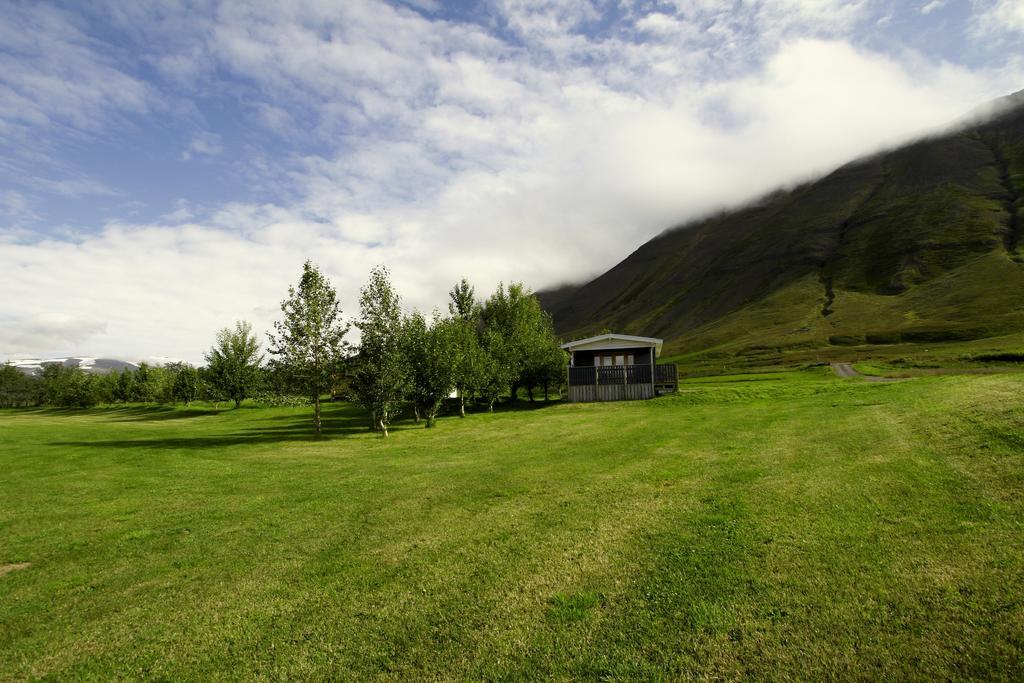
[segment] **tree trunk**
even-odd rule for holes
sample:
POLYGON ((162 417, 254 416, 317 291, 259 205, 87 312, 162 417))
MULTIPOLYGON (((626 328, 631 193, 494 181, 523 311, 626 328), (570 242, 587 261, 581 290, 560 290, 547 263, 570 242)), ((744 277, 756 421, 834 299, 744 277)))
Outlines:
POLYGON ((515 402, 517 398, 517 394, 519 386, 519 382, 518 381, 511 383, 510 390, 510 395, 509 402, 515 402))
POLYGON ((489 400, 489 409, 488 407, 489 412, 493 413, 494 411, 494 407, 495 399, 493 398, 489 400))
POLYGON ((459 415, 464 418, 466 416, 465 409, 465 398, 463 389, 460 387, 458 388, 459 408, 459 415))
POLYGON ((382 433, 383 437, 388 437, 388 432, 387 427, 381 418, 378 422, 379 427, 382 433))
POLYGON ((415 424, 419 424, 421 418, 420 414, 419 405, 414 402, 413 406, 414 410, 414 420, 415 424))
POLYGON ((240 407, 242 400, 242 399, 235 398, 234 400, 235 406, 236 409, 240 407))
POLYGON ((426 428, 433 428, 436 424, 436 418, 440 411, 443 402, 442 400, 438 400, 428 407, 426 411, 426 428))
POLYGON ((321 405, 319 393, 318 391, 314 397, 314 410, 315 432, 318 437, 321 435, 321 405))
POLYGON ((549 400, 549 384, 546 380, 543 386, 544 392, 544 401, 546 404, 549 400))

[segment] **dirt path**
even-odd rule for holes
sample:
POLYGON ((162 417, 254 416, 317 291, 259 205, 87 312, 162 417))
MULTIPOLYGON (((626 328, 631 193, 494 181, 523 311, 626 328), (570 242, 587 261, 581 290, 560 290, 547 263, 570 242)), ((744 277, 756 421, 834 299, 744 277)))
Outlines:
POLYGON ((31 566, 31 563, 25 562, 21 563, 6 564, 0 565, 0 577, 14 571, 25 569, 31 566))
POLYGON ((859 377, 864 379, 869 382, 888 382, 903 381, 899 378, 892 378, 864 375, 856 371, 851 363, 832 363, 831 365, 836 374, 841 377, 848 378, 859 377))

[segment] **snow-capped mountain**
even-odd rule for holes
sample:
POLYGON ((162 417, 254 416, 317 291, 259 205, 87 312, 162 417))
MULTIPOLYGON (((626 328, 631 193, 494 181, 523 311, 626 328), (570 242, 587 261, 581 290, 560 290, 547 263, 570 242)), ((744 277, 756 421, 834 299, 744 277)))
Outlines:
POLYGON ((138 368, 137 364, 130 362, 116 359, 87 357, 70 357, 66 358, 26 359, 13 359, 7 362, 28 374, 37 374, 41 373, 44 365, 56 363, 68 367, 76 367, 86 372, 101 374, 112 372, 120 372, 125 369, 134 370, 138 368))

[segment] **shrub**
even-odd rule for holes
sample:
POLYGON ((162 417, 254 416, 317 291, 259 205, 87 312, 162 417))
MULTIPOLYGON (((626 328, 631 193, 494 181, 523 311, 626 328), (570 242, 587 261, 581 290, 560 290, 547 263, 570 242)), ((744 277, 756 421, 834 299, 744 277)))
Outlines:
POLYGON ((1024 363, 1024 352, 1015 352, 1010 351, 1006 352, 995 352, 970 355, 964 359, 978 362, 999 362, 1024 363))
POLYGON ((284 394, 266 391, 258 391, 251 398, 256 405, 263 407, 310 407, 313 403, 313 398, 304 395, 284 394))
POLYGON ((854 346, 863 344, 866 340, 862 337, 856 336, 836 335, 828 337, 828 340, 831 345, 844 346, 854 346))
POLYGON ((875 344, 880 345, 901 343, 902 338, 900 333, 892 331, 890 332, 880 332, 868 333, 865 335, 865 339, 868 344, 875 344))

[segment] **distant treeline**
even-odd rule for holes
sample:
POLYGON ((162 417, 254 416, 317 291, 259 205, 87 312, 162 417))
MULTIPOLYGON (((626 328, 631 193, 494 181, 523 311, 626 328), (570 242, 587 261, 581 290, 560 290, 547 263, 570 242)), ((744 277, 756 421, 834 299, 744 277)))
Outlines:
POLYGON ((521 390, 532 400, 536 391, 547 397, 563 388, 566 358, 553 331, 552 322, 532 293, 521 284, 501 285, 486 301, 477 301, 473 287, 464 278, 450 290, 446 315, 436 310, 430 316, 404 311, 384 267, 374 269, 361 293, 358 316, 345 320, 334 289, 316 265, 306 261, 300 280, 281 304, 282 316, 269 335, 266 356, 249 323, 242 321, 220 331, 201 368, 181 363, 96 375, 58 364, 47 364, 40 375, 28 375, 10 365, 0 367, 0 407, 52 406, 85 408, 99 404, 138 403, 188 404, 194 401, 233 402, 237 408, 247 398, 264 405, 311 405, 314 409, 314 430, 321 432, 320 403, 325 395, 353 401, 366 408, 372 427, 386 436, 391 421, 403 410, 411 409, 417 422, 423 419, 429 428, 454 392, 456 411, 465 416, 466 405, 480 402, 491 410, 502 396, 514 401, 521 390), (361 333, 358 347, 350 345, 345 336, 353 325, 361 333))
MULTIPOLYGON (((207 367, 196 368, 186 363, 172 363, 162 366, 152 366, 142 363, 136 370, 126 369, 120 372, 92 373, 57 363, 46 363, 39 374, 30 375, 11 365, 0 366, 0 408, 45 406, 75 408, 87 408, 102 404, 134 403, 189 404, 195 401, 226 402, 231 400, 220 389, 207 367)), ((262 367, 254 374, 250 398, 263 405, 310 405, 310 399, 290 395, 281 391, 282 384, 269 367, 262 367)))

